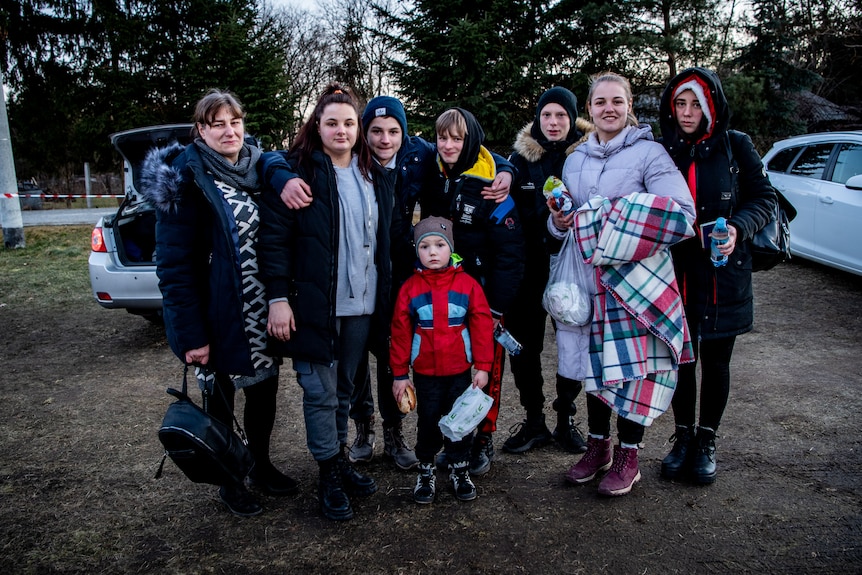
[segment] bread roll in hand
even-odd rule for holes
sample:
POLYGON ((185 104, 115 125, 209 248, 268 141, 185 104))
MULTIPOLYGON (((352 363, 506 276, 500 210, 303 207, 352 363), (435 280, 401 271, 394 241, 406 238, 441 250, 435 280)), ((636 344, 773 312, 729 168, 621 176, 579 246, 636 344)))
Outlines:
POLYGON ((400 411, 405 414, 408 413, 416 408, 416 396, 413 388, 409 385, 405 388, 398 405, 400 411))

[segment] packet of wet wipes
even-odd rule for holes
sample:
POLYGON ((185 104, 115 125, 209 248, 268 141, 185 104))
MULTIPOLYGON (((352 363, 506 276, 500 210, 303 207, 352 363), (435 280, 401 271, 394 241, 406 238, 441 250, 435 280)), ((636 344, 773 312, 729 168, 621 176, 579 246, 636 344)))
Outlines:
POLYGON ((456 400, 451 411, 440 419, 439 426, 444 436, 453 441, 458 441, 474 430, 487 414, 493 404, 493 399, 481 390, 470 385, 456 400))

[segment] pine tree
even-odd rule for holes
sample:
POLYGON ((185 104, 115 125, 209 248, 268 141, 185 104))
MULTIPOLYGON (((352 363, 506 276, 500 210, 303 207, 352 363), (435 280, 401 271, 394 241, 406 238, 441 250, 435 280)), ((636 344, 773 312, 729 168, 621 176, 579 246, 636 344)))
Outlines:
POLYGON ((763 99, 766 104, 757 124, 748 127, 751 135, 774 139, 805 132, 806 125, 798 116, 795 103, 788 96, 793 93, 809 89, 819 80, 817 75, 795 64, 789 57, 794 44, 801 40, 792 26, 788 15, 786 3, 781 0, 759 0, 754 2, 754 22, 748 29, 754 41, 743 50, 737 63, 743 72, 763 86, 763 99))
POLYGON ((418 0, 404 15, 391 17, 399 32, 396 37, 398 53, 404 56, 392 62, 395 81, 416 120, 410 124, 433 136, 433 123, 437 115, 452 106, 462 107, 474 113, 482 125, 489 145, 510 146, 517 129, 532 115, 531 107, 542 90, 548 87, 551 62, 546 61, 546 13, 549 2, 542 0, 418 0))
POLYGON ((285 39, 291 36, 273 13, 258 10, 257 0, 92 0, 13 0, 10 11, 0 14, 0 24, 8 41, 3 44, 11 95, 8 107, 17 167, 22 176, 64 172, 72 174, 88 160, 96 171, 114 169, 117 163, 107 137, 111 133, 139 126, 190 121, 193 105, 209 87, 233 90, 247 106, 249 133, 258 136, 266 147, 279 147, 295 121, 297 98, 293 95, 286 71, 285 39))

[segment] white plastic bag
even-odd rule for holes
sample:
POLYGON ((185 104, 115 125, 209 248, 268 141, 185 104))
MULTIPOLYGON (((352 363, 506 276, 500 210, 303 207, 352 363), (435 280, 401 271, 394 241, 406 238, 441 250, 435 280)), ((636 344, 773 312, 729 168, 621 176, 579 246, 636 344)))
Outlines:
POLYGON ((493 403, 493 399, 481 390, 470 385, 455 401, 451 411, 440 419, 439 426, 444 436, 452 441, 458 441, 474 430, 489 412, 493 403))
POLYGON ((566 235, 559 253, 551 256, 550 273, 548 283, 543 294, 542 305, 552 318, 563 324, 571 326, 583 326, 590 322, 592 314, 592 304, 590 295, 586 287, 593 279, 585 276, 582 266, 576 264, 575 258, 581 258, 574 236, 574 232, 570 229, 566 235))

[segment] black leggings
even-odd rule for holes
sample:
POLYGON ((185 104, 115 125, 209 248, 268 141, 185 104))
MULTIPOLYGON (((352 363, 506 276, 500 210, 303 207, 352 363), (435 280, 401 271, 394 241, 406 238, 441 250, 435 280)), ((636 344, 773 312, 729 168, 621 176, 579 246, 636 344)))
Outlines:
MULTIPOLYGON (((275 422, 278 385, 278 376, 273 376, 253 385, 243 388, 245 396, 245 406, 243 420, 243 426, 247 436, 249 449, 254 457, 256 464, 264 466, 270 463, 270 441, 275 422)), ((215 418, 233 428, 233 417, 235 394, 234 384, 228 376, 221 374, 216 374, 215 390, 209 399, 207 411, 215 418)))
MULTIPOLYGON (((610 437, 610 423, 613 412, 611 407, 591 393, 586 393, 586 400, 588 419, 588 429, 590 434, 610 437)), ((617 421, 618 436, 621 443, 634 444, 640 443, 643 439, 645 427, 637 423, 618 416, 617 421)))
MULTIPOLYGON (((717 430, 728 401, 730 386, 730 363, 736 336, 727 338, 693 341, 694 354, 701 364, 701 393, 699 425, 717 430)), ((679 380, 672 401, 672 405, 676 426, 691 426, 695 425, 697 397, 697 362, 680 365, 679 380)))

